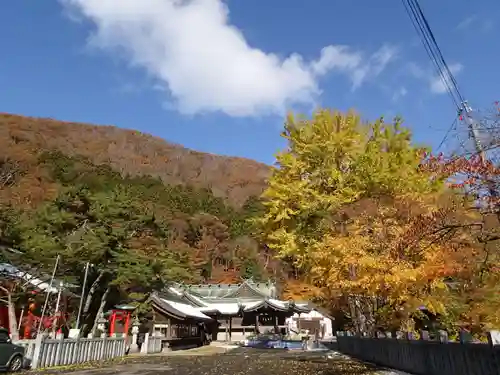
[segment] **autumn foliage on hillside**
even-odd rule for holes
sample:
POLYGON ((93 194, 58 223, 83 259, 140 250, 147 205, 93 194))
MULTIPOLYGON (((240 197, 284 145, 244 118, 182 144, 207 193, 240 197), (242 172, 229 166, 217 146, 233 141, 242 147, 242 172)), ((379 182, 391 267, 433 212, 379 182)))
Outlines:
MULTIPOLYGON (((484 232, 490 215, 478 208, 478 195, 464 194, 464 183, 470 186, 480 178, 468 178, 461 184, 449 184, 450 177, 470 171, 474 160, 455 160, 453 165, 428 156, 426 149, 412 144, 411 135, 398 118, 389 123, 381 119, 372 123, 363 123, 355 113, 344 114, 330 111, 317 111, 311 119, 289 116, 283 135, 288 141, 289 148, 278 156, 278 166, 274 171, 264 195, 265 213, 258 221, 265 241, 281 258, 291 260, 330 307, 341 310, 354 329, 364 333, 376 330, 415 330, 417 324, 427 324, 437 318, 439 327, 454 331, 465 328, 477 332, 499 326, 499 311, 498 244, 496 234, 484 232)), ((472 169, 483 176, 483 181, 489 181, 492 170, 490 166, 483 170, 472 169)))
MULTIPOLYGON (((49 275, 59 254, 60 260, 57 276, 81 288, 86 262, 93 264, 89 277, 88 290, 83 317, 88 331, 95 327, 95 317, 114 304, 123 302, 142 303, 152 291, 160 289, 172 282, 203 283, 209 282, 236 283, 251 277, 257 281, 272 278, 282 284, 288 277, 286 265, 253 237, 252 219, 260 215, 262 208, 259 198, 270 168, 254 161, 198 153, 137 132, 115 128, 68 123, 3 114, 0 118, 0 245, 0 262, 13 263, 38 275, 49 275)), ((14 302, 19 300, 24 292, 12 292, 14 302)))
MULTIPOLYGON (((269 175, 269 166, 243 158, 221 156, 189 150, 181 146, 168 143, 162 139, 136 131, 122 129, 112 126, 99 126, 20 116, 0 113, 0 145, 3 155, 19 162, 32 164, 43 150, 56 150, 65 155, 72 156, 78 155, 86 157, 95 165, 106 164, 124 176, 148 176, 160 178, 165 184, 172 185, 180 184, 197 188, 209 188, 216 197, 227 198, 228 202, 237 206, 243 205, 250 196, 259 196, 266 186, 266 179, 269 175)), ((50 186, 37 184, 38 172, 33 170, 21 183, 31 186, 31 191, 25 199, 32 200, 42 199, 46 194, 51 192, 50 186)))
POLYGON ((192 151, 146 134, 109 126, 95 126, 4 114, 0 114, 0 145, 3 154, 0 160, 0 204, 19 208, 36 209, 65 193, 68 188, 78 186, 90 186, 92 191, 107 191, 115 186, 132 185, 138 190, 140 185, 144 191, 135 193, 146 207, 167 221, 173 233, 171 240, 176 247, 185 248, 193 259, 195 267, 205 267, 206 257, 211 257, 213 272, 204 271, 201 279, 224 282, 236 282, 240 280, 241 274, 259 273, 260 268, 275 267, 276 261, 250 237, 250 229, 245 221, 246 217, 258 214, 259 204, 257 198, 265 187, 265 179, 269 172, 269 167, 250 160, 218 156, 192 151))
POLYGON ((57 254, 63 258, 59 275, 81 286, 84 263, 94 263, 84 315, 89 331, 101 309, 121 301, 132 301, 139 306, 151 292, 173 281, 233 283, 245 278, 279 280, 283 298, 310 299, 325 306, 334 314, 339 325, 370 333, 379 330, 447 329, 452 334, 464 328, 477 334, 500 326, 500 214, 498 166, 482 157, 457 158, 433 157, 426 148, 414 145, 410 131, 402 126, 401 120, 362 122, 357 114, 320 110, 310 118, 288 116, 283 134, 289 147, 278 155, 274 169, 249 161, 192 152, 150 136, 111 127, 98 127, 0 114, 0 144, 4 153, 0 159, 0 248, 16 249, 26 267, 37 267, 37 272, 49 273, 57 254))

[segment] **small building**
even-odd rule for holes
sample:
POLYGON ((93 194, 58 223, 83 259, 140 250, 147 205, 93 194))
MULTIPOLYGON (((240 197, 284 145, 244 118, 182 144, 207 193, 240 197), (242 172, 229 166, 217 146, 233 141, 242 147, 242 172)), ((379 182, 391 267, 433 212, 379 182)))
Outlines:
POLYGON ((309 312, 300 314, 295 314, 291 317, 287 319, 287 324, 290 332, 296 332, 307 331, 320 339, 326 339, 334 337, 333 330, 333 323, 335 319, 323 308, 308 303, 307 305, 312 309, 309 312))
POLYGON ((153 319, 146 327, 148 331, 152 331, 157 336, 163 337, 163 346, 167 346, 171 348, 193 346, 200 346, 208 343, 213 331, 218 330, 217 321, 200 311, 200 309, 193 305, 181 295, 174 288, 170 288, 165 291, 153 294, 150 300, 153 312, 153 319))
MULTIPOLYGON (((211 336, 211 340, 226 341, 240 341, 253 334, 270 332, 287 334, 293 325, 290 319, 306 314, 306 321, 310 321, 307 317, 314 308, 310 307, 308 303, 296 303, 292 301, 285 301, 278 298, 276 286, 273 282, 257 283, 250 279, 237 284, 207 284, 189 285, 177 284, 160 293, 156 293, 151 299, 154 312, 153 329, 164 336, 169 341, 184 339, 188 336, 199 337, 203 334, 211 336)), ((321 326, 318 312, 313 319, 321 326)), ((331 324, 325 328, 330 334, 331 324)))

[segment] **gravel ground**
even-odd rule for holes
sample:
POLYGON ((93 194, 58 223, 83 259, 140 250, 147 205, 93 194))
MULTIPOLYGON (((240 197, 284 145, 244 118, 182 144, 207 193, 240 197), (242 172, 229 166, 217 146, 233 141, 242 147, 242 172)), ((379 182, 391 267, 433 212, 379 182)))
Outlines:
POLYGON ((188 356, 132 356, 109 363, 94 364, 94 368, 72 368, 48 369, 35 372, 43 375, 70 373, 74 375, 178 375, 360 375, 393 374, 370 365, 357 362, 332 352, 326 353, 289 352, 275 350, 237 349, 223 354, 188 356))

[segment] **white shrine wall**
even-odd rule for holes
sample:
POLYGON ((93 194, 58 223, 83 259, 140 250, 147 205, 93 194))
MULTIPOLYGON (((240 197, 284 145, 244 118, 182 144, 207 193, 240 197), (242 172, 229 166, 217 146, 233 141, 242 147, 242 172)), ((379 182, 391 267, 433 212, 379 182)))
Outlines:
POLYGON ((325 333, 323 338, 329 338, 333 337, 333 332, 332 319, 326 316, 315 310, 312 310, 308 313, 301 313, 300 316, 297 312, 291 317, 286 319, 286 323, 289 330, 295 332, 299 332, 298 323, 299 318, 306 321, 319 320, 320 326, 324 326, 324 331, 325 333))

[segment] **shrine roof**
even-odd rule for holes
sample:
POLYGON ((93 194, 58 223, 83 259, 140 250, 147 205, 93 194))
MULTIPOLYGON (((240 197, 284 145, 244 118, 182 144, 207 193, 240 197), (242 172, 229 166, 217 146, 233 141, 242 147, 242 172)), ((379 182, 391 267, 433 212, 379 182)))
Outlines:
POLYGON ((71 292, 70 293, 70 289, 76 286, 69 283, 62 282, 62 280, 54 279, 52 285, 50 283, 50 276, 43 279, 36 277, 36 276, 13 265, 8 263, 0 263, 0 276, 23 280, 26 284, 35 289, 46 292, 49 291, 54 294, 58 293, 58 286, 63 285, 62 289, 66 294, 68 293, 73 295, 77 295, 71 292))
POLYGON ((174 289, 187 292, 192 296, 201 300, 216 299, 253 299, 257 298, 261 299, 277 297, 276 285, 272 282, 255 282, 251 279, 248 279, 236 284, 193 284, 189 285, 181 284, 176 285, 174 289))
POLYGON ((167 304, 172 308, 181 311, 185 315, 201 318, 204 316, 198 316, 197 313, 212 315, 237 315, 243 312, 257 312, 263 310, 273 310, 277 311, 302 313, 311 311, 308 305, 299 305, 291 301, 283 301, 275 299, 266 298, 252 299, 254 300, 244 299, 236 299, 232 298, 230 301, 222 299, 213 300, 209 299, 192 299, 193 296, 185 292, 179 293, 176 291, 168 291, 155 294, 152 302, 158 304, 160 300, 160 305, 167 304))
POLYGON ((136 309, 136 306, 124 304, 119 304, 121 305, 115 305, 113 309, 115 310, 132 311, 136 309))
POLYGON ((204 307, 200 307, 199 310, 203 312, 210 313, 219 313, 223 315, 235 315, 239 313, 241 309, 241 305, 238 303, 211 303, 204 307))
POLYGON ((284 301, 273 299, 264 299, 266 300, 250 303, 244 305, 243 311, 248 312, 256 312, 260 310, 271 309, 271 310, 287 312, 285 311, 291 311, 300 313, 305 312, 309 312, 310 310, 309 306, 298 305, 291 301, 284 301))
POLYGON ((271 310, 287 312, 310 312, 310 307, 306 304, 299 304, 292 301, 282 301, 276 298, 276 286, 273 282, 257 283, 250 279, 237 284, 198 284, 194 285, 176 284, 167 288, 156 295, 173 308, 177 304, 186 305, 201 313, 223 315, 236 315, 242 312, 247 311, 271 310))
POLYGON ((151 301, 156 309, 168 316, 172 317, 179 320, 184 320, 191 319, 195 320, 200 321, 212 320, 213 319, 206 315, 196 307, 183 303, 170 300, 163 298, 157 294, 155 294, 151 297, 151 301))

